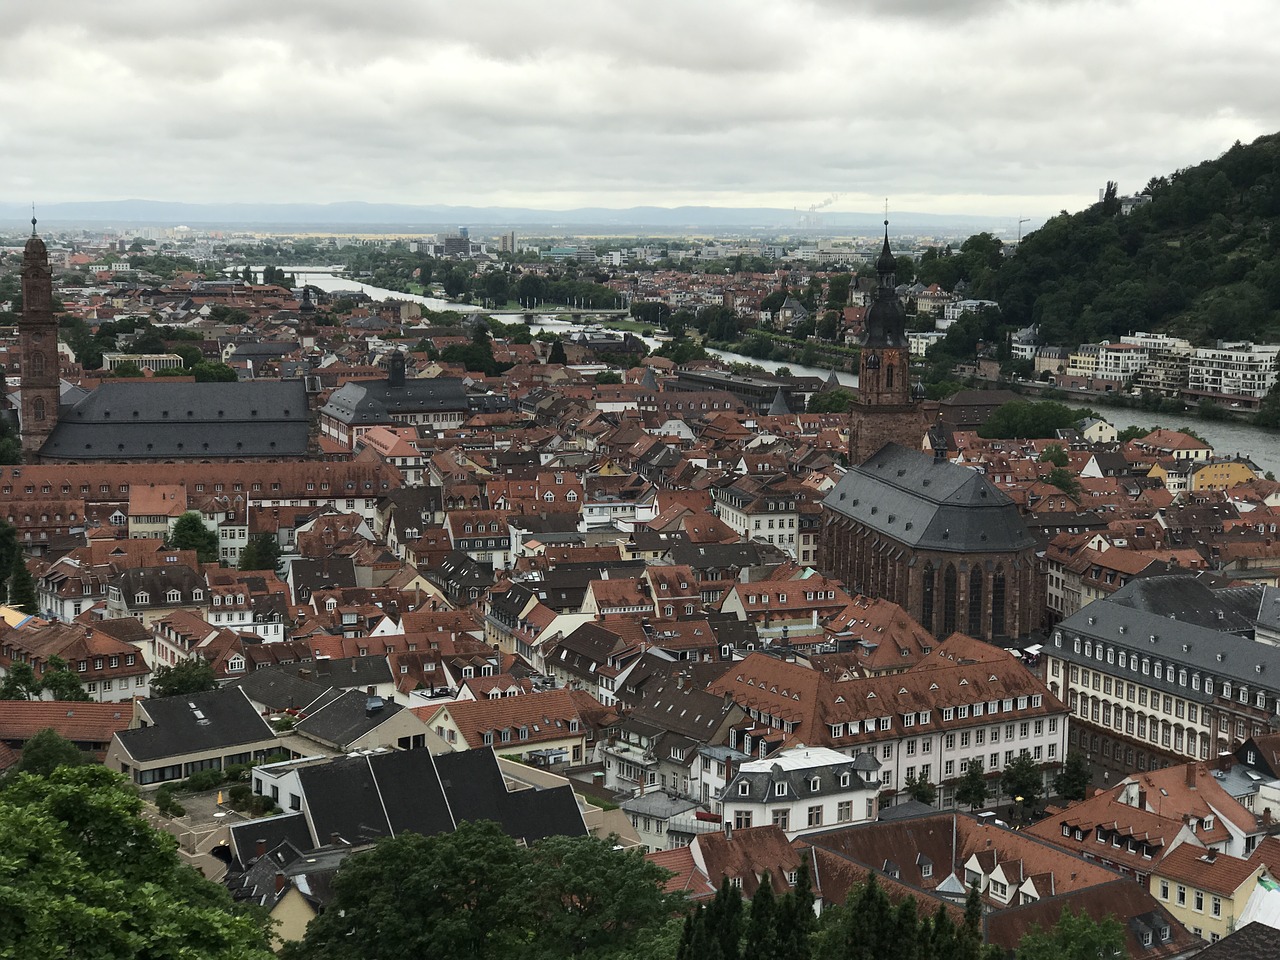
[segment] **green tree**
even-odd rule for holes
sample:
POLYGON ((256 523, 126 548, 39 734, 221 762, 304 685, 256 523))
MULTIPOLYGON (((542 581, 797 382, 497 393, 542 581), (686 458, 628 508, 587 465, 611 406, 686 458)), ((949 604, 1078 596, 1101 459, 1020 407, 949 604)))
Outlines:
POLYGON ((554 364, 563 365, 567 364, 567 356, 562 339, 557 338, 551 348, 548 358, 548 364, 554 364))
POLYGON ((850 410, 855 398, 853 392, 844 388, 838 388, 815 393, 811 396, 807 406, 807 413, 844 413, 850 410))
POLYGON ((26 700, 39 698, 40 690, 40 683, 29 663, 15 660, 11 663, 5 676, 0 682, 0 700, 26 700))
POLYGON ((84 689, 79 676, 71 670, 64 659, 56 655, 49 657, 44 671, 40 679, 42 690, 51 694, 53 699, 59 701, 87 701, 91 699, 84 689))
POLYGON ((1069 907, 1065 907, 1057 923, 1047 931, 1035 926, 1020 941, 1016 954, 1017 960, 1104 960, 1128 955, 1124 926, 1111 914, 1099 921, 1083 912, 1074 915, 1069 907))
POLYGON ((1064 468, 1068 466, 1069 460, 1067 453, 1061 445, 1057 444, 1049 444, 1041 453, 1038 459, 1039 462, 1052 464, 1053 466, 1064 468))
POLYGON ((279 571, 281 551, 278 539, 270 533, 256 535, 250 538, 241 553, 237 568, 243 571, 264 570, 279 571))
POLYGON ((695 908, 689 915, 677 954, 677 960, 702 960, 707 957, 719 960, 739 960, 741 953, 741 941, 745 919, 741 891, 731 885, 725 876, 714 899, 695 908))
POLYGON ((839 336, 841 327, 840 314, 833 310, 827 310, 816 326, 816 335, 821 339, 834 342, 839 336))
POLYGON ((202 361, 195 364, 190 371, 196 382, 235 382, 239 379, 235 369, 224 363, 202 361))
POLYGON ((7 584, 9 606, 29 615, 34 615, 39 612, 38 603, 34 581, 27 567, 20 548, 13 551, 7 584))
POLYGON ((1030 808, 1036 804, 1043 792, 1043 774, 1040 767, 1027 752, 1022 752, 1007 765, 1002 775, 1002 788, 1004 793, 1013 800, 1021 796, 1023 808, 1030 808))
POLYGON ((1062 768, 1054 780, 1054 789, 1058 796, 1068 801, 1076 801, 1085 799, 1092 780, 1092 773, 1086 756, 1079 751, 1072 750, 1068 753, 1062 768))
POLYGON ((493 822, 463 822, 454 833, 426 837, 410 833, 379 841, 371 850, 348 858, 334 880, 334 896, 325 912, 310 923, 304 941, 285 952, 286 957, 313 960, 347 960, 358 943, 361 956, 391 958, 427 956, 446 960, 450 958, 612 956, 642 943, 649 932, 663 929, 675 905, 661 890, 666 873, 634 853, 618 854, 609 842, 593 838, 549 838, 524 851, 493 822))
POLYGON ((175 523, 167 542, 171 548, 196 550, 198 560, 203 563, 217 562, 218 556, 218 535, 205 525, 202 515, 195 511, 187 511, 181 515, 175 523))
POLYGON ((932 806, 937 796, 937 788, 928 778, 922 775, 907 777, 904 781, 904 788, 912 800, 932 806))
POLYGON ((1007 402, 997 408, 978 431, 981 437, 992 439, 1030 439, 1054 437, 1057 430, 1072 427, 1083 416, 1090 416, 1091 412, 1081 411, 1053 401, 1019 401, 1007 402))
POLYGON ((1135 425, 1125 428, 1117 433, 1117 438, 1120 443, 1126 443, 1143 437, 1152 432, 1151 428, 1135 425))
POLYGON ((609 385, 620 384, 624 381, 622 375, 616 371, 608 370, 610 371, 602 371, 594 375, 594 382, 599 385, 609 385))
POLYGON ((535 937, 540 952, 555 957, 582 956, 607 956, 631 943, 647 939, 647 933, 663 922, 678 901, 662 892, 668 872, 645 859, 638 850, 618 852, 611 843, 597 839, 554 836, 538 841, 524 857, 531 895, 527 904, 537 919, 535 937))
POLYGON ((52 729, 45 729, 38 732, 23 744, 22 759, 15 769, 15 773, 27 773, 43 777, 51 775, 55 769, 61 766, 73 767, 93 763, 93 757, 75 746, 72 742, 64 738, 52 729))
POLYGON ((750 903, 746 932, 746 938, 742 955, 744 960, 785 960, 782 954, 783 943, 780 937, 780 926, 786 919, 780 915, 782 905, 775 899, 770 875, 767 870, 761 877, 759 885, 750 903))
POLYGON ((1049 484, 1061 490, 1072 498, 1079 498, 1081 491, 1079 478, 1068 470, 1062 467, 1055 466, 1044 479, 1049 484))
POLYGON ((955 793, 957 803, 964 804, 973 809, 985 806, 987 801, 989 792, 982 761, 977 759, 971 759, 965 771, 957 783, 955 793))
POLYGON ((173 665, 162 665, 156 668, 152 674, 150 682, 151 696, 158 698, 172 696, 188 695, 214 689, 217 685, 217 677, 210 664, 202 658, 195 657, 178 662, 173 665))
POLYGON ((119 775, 99 765, 58 766, 46 777, 19 772, 0 795, 0 886, 0 954, 16 957, 92 957, 101 960, 192 960, 270 960, 265 924, 234 905, 225 888, 206 880, 179 860, 174 839, 150 827, 142 817, 142 803, 119 775))
POLYGON ((135 361, 127 360, 116 364, 111 373, 112 377, 119 378, 139 378, 144 376, 142 369, 135 361))

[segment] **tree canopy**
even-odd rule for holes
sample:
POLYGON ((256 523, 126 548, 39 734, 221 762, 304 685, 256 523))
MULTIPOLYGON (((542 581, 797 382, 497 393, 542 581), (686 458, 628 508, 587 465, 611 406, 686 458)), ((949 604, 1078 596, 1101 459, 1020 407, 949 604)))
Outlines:
POLYGON ((988 799, 989 789, 985 775, 982 761, 978 759, 971 759, 956 786, 955 795, 957 803, 967 805, 971 809, 976 809, 985 805, 988 799))
POLYGON ((0 955, 18 957, 90 956, 99 960, 270 960, 265 924, 234 905, 225 889, 205 879, 179 860, 174 839, 150 827, 141 817, 142 803, 120 776, 98 765, 61 766, 42 776, 19 772, 0 793, 0 944, 0 955))
POLYGON ((807 407, 807 413, 844 413, 850 410, 855 398, 853 392, 843 387, 814 393, 810 398, 807 407))
POLYGON ((188 511, 181 515, 175 523, 168 539, 169 545, 174 548, 195 550, 199 561, 203 563, 209 563, 218 561, 218 535, 206 526, 200 512, 188 511))
POLYGON ((250 538, 241 552, 238 567, 241 571, 264 570, 279 571, 281 552, 279 541, 273 534, 258 534, 250 538))
POLYGON ((1035 927, 1021 939, 1017 953, 1017 960, 1104 960, 1128 956, 1124 927, 1113 915, 1098 920, 1082 912, 1075 914, 1068 907, 1064 907, 1062 915, 1052 928, 1045 930, 1035 927))
POLYGON ((1085 755, 1079 751, 1070 751, 1061 770, 1054 780, 1054 790, 1063 800, 1076 801, 1085 799, 1092 781, 1092 772, 1085 755))
POLYGON ((1041 439, 1054 437, 1057 430, 1072 428, 1080 419, 1094 415, 1092 411, 1073 408, 1054 401, 1030 401, 1014 400, 1001 405, 978 430, 979 436, 990 439, 1041 439))
POLYGON ((217 684, 216 675, 211 665, 204 658, 194 657, 172 665, 161 665, 153 671, 150 682, 150 689, 153 697, 161 697, 185 695, 202 692, 214 689, 217 684))
POLYGON ((363 957, 391 960, 430 957, 440 959, 614 957, 644 944, 648 935, 662 929, 680 902, 662 892, 666 871, 643 859, 639 852, 617 852, 610 842, 593 838, 548 838, 521 849, 495 823, 463 822, 454 833, 425 837, 408 833, 381 841, 369 851, 348 858, 334 881, 334 896, 325 912, 310 923, 304 940, 285 949, 290 960, 346 960, 363 957))
POLYGON ((64 738, 52 729, 45 729, 38 732, 26 741, 23 747, 21 759, 14 773, 28 773, 43 777, 49 776, 60 766, 80 766, 96 762, 92 756, 76 747, 72 742, 64 738))

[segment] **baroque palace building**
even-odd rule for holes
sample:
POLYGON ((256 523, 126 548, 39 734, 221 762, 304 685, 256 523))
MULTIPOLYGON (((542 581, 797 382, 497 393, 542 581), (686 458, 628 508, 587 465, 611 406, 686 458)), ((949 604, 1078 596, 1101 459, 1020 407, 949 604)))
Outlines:
POLYGON ((823 500, 818 563, 824 573, 844 581, 852 591, 896 602, 933 635, 943 639, 957 631, 992 642, 1025 637, 1040 624, 1042 579, 1038 572, 1035 543, 1013 501, 978 472, 890 442, 845 475, 823 500))

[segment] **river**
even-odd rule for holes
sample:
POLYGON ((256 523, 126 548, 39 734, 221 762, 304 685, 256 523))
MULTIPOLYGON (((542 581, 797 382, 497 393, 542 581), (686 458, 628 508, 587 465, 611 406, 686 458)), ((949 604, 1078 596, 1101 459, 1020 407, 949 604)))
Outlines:
MULTIPOLYGON (((1100 405, 1093 408, 1105 419, 1121 430, 1129 426, 1166 426, 1172 428, 1189 425, 1212 446, 1219 455, 1239 454, 1248 457, 1264 471, 1273 471, 1280 476, 1280 437, 1239 422, 1205 420, 1186 415, 1153 414, 1133 409, 1100 405)), ((481 307, 403 293, 373 286, 337 276, 331 266, 302 266, 281 268, 306 279, 307 283, 326 291, 360 290, 377 301, 390 298, 418 302, 436 311, 479 312, 481 307)), ((755 364, 770 372, 786 366, 795 376, 829 377, 831 370, 792 363, 755 359, 717 349, 707 351, 728 363, 743 362, 755 364)), ((582 329, 582 325, 555 318, 539 317, 530 327, 534 333, 544 330, 561 333, 582 329)), ((837 379, 844 386, 857 387, 858 375, 837 370, 837 379)), ((524 314, 500 313, 494 315, 505 322, 521 321, 524 314)), ((662 342, 652 337, 641 337, 652 350, 662 342)), ((1071 400, 1068 405, 1087 408, 1088 402, 1071 400)), ((253 266, 254 271, 261 272, 262 266, 253 266)))
POLYGON ((1066 405, 1078 408, 1090 408, 1120 431, 1130 426, 1151 427, 1161 426, 1172 429, 1187 425, 1214 448, 1216 454, 1222 456, 1242 455, 1249 458, 1264 471, 1271 471, 1280 476, 1280 436, 1237 421, 1223 421, 1202 419, 1186 414, 1158 414, 1136 409, 1109 406, 1098 404, 1091 407, 1086 401, 1070 400, 1066 405))
MULTIPOLYGON (((337 275, 335 266, 281 266, 285 272, 293 275, 307 284, 329 293, 341 291, 359 291, 376 300, 394 299, 418 303, 436 311, 453 311, 463 313, 478 312, 481 308, 474 305, 460 304, 441 299, 400 292, 377 287, 337 275)), ((253 271, 260 274, 264 268, 260 265, 250 267, 253 271)))
MULTIPOLYGON (((810 376, 825 380, 830 376, 831 370, 782 361, 762 360, 714 348, 707 348, 707 352, 728 363, 739 363, 744 362, 754 364, 771 373, 775 373, 782 368, 788 368, 793 376, 810 376)), ((552 318, 548 319, 539 317, 529 327, 535 334, 544 330, 556 333, 569 333, 582 330, 584 325, 552 318)), ((836 370, 837 380, 844 386, 856 388, 858 383, 857 374, 836 370)), ((640 336, 651 350, 661 346, 662 342, 656 338, 640 336)), ((498 318, 508 322, 519 320, 523 315, 497 314, 498 318)), ((600 325, 607 327, 607 321, 600 325)))

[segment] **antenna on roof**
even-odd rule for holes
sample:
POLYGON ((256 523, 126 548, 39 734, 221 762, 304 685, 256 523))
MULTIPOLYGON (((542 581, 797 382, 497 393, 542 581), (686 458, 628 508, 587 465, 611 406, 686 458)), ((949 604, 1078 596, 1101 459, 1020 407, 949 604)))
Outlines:
POLYGON ((37 219, 35 215, 35 206, 33 201, 32 204, 32 216, 31 220, 32 228, 32 236, 37 236, 36 227, 37 223, 37 219))

